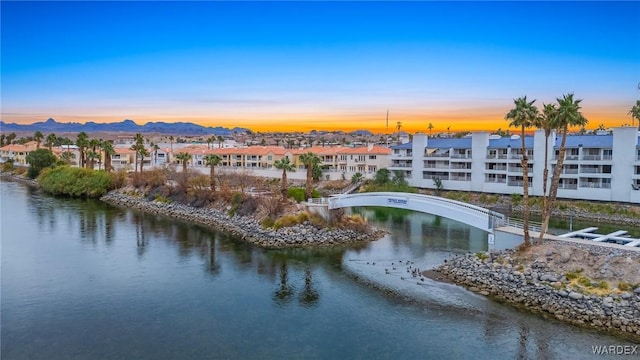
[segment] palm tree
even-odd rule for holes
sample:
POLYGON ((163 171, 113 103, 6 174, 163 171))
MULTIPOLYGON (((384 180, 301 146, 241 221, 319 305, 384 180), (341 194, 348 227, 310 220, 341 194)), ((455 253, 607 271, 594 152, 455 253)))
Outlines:
POLYGON ((217 136, 217 140, 219 144, 219 148, 222 148, 223 142, 224 144, 225 138, 223 136, 219 135, 217 136))
POLYGON ((566 150, 566 140, 569 127, 584 126, 589 122, 580 111, 581 108, 580 103, 583 99, 574 100, 574 93, 563 95, 563 99, 557 98, 558 106, 556 119, 558 128, 561 129, 562 138, 556 165, 554 169, 548 200, 544 212, 544 216, 541 228, 541 235, 547 231, 549 221, 556 198, 559 185, 560 176, 565 158, 566 150))
POLYGON ((88 137, 86 133, 85 132, 81 132, 77 135, 76 142, 77 147, 78 145, 79 151, 79 167, 81 168, 85 167, 86 160, 85 155, 85 150, 88 145, 88 137))
POLYGON ((67 164, 71 164, 73 159, 75 158, 75 154, 67 150, 61 153, 60 158, 67 164))
POLYGON ((281 190, 283 198, 286 198, 287 194, 287 171, 293 172, 295 171, 295 167, 293 163, 291 163, 288 157, 286 157, 280 160, 276 160, 274 163, 274 168, 283 170, 281 184, 281 190))
POLYGON ((100 159, 100 154, 97 152, 93 150, 88 150, 86 153, 88 167, 92 169, 93 171, 94 164, 96 160, 100 159))
POLYGON ((54 133, 50 133, 46 138, 45 144, 48 148, 51 152, 53 147, 57 139, 56 135, 54 133))
POLYGON ((427 128, 429 128, 427 129, 431 132, 430 133, 429 137, 432 137, 432 131, 434 127, 435 126, 431 123, 429 123, 427 128))
MULTIPOLYGON (((545 140, 544 166, 543 175, 543 195, 542 216, 544 219, 548 196, 547 187, 549 179, 548 174, 549 171, 548 166, 548 145, 551 132, 557 128, 557 108, 555 104, 544 104, 542 113, 537 118, 534 126, 540 129, 544 130, 545 140)), ((543 234, 541 232, 539 242, 542 240, 543 234)))
POLYGON ((311 152, 307 152, 307 153, 300 155, 300 161, 305 165, 306 169, 306 186, 305 195, 308 200, 312 197, 312 173, 313 167, 321 162, 321 159, 315 154, 311 152))
POLYGON ((105 171, 110 172, 112 168, 112 156, 116 154, 112 141, 106 140, 102 142, 102 148, 104 152, 105 156, 105 162, 104 160, 105 167, 105 171))
POLYGON ((190 159, 191 161, 191 155, 185 152, 181 152, 176 155, 176 158, 177 160, 182 162, 183 168, 183 173, 186 177, 187 167, 187 163, 190 159))
POLYGON ((94 169, 95 165, 95 160, 99 160, 100 159, 99 155, 100 155, 98 151, 97 152, 97 147, 101 147, 101 141, 100 141, 96 139, 91 139, 90 141, 89 139, 88 147, 90 148, 93 153, 98 154, 98 158, 94 155, 93 154, 90 158, 87 154, 87 167, 93 169, 94 169))
POLYGON ((4 134, 0 134, 0 147, 3 147, 5 144, 6 135, 4 134))
POLYGON ((529 217, 530 213, 529 204, 529 199, 528 160, 528 156, 525 141, 525 129, 534 125, 538 114, 538 110, 533 104, 535 100, 528 102, 526 96, 514 100, 515 107, 508 112, 505 117, 506 120, 511 120, 509 127, 521 127, 521 146, 522 156, 521 163, 523 174, 523 197, 524 211, 523 215, 524 245, 526 247, 531 246, 529 230, 529 217))
POLYGON ((204 157, 205 162, 207 166, 210 166, 210 183, 212 191, 215 192, 215 174, 214 170, 216 166, 220 163, 222 159, 219 155, 215 154, 209 154, 204 157))
POLYGON ((634 119, 638 120, 638 130, 640 130, 640 100, 637 100, 635 105, 629 110, 628 114, 631 115, 632 121, 632 126, 636 126, 634 124, 634 119))
MULTIPOLYGON (((173 155, 173 148, 172 143, 173 145, 174 138, 173 136, 169 136, 170 146, 170 152, 172 157, 173 155)), ((171 159, 165 159, 168 161, 171 159)))
POLYGON ((41 142, 44 137, 44 136, 41 131, 36 131, 34 134, 34 140, 36 141, 37 145, 37 149, 39 149, 41 142))
POLYGON ((134 172, 137 172, 138 164, 138 158, 141 157, 140 164, 140 172, 142 172, 144 157, 148 155, 148 153, 144 145, 144 139, 140 133, 137 133, 134 140, 135 142, 130 149, 135 151, 135 163, 134 172))

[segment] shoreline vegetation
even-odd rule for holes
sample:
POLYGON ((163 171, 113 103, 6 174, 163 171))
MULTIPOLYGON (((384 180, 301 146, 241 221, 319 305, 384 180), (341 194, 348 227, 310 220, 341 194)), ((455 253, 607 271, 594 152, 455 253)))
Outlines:
MULTIPOLYGON (((540 244, 524 248, 459 256, 422 274, 430 279, 456 284, 495 300, 576 325, 594 328, 640 342, 640 253, 585 244, 562 243, 546 240, 540 244)), ((334 246, 369 242, 382 237, 385 232, 371 226, 359 216, 346 216, 338 210, 327 219, 306 211, 300 201, 305 198, 305 184, 293 182, 286 192, 282 192, 282 183, 277 179, 256 179, 244 174, 219 174, 214 180, 203 174, 162 170, 148 170, 143 173, 125 174, 111 174, 110 190, 99 199, 110 204, 187 221, 232 234, 247 242, 269 249, 299 247, 334 246), (210 186, 212 180, 218 184, 216 192, 210 186)), ((560 200, 553 216, 635 225, 640 225, 640 207, 629 204, 606 204, 560 200)), ((436 193, 426 190, 414 190, 489 207, 503 207, 515 212, 519 212, 521 197, 515 196, 442 191, 436 193)), ((1 179, 21 182, 45 189, 36 181, 26 177, 26 168, 0 172, 1 179)), ((324 184, 313 191, 315 196, 338 192, 350 183, 324 184)), ((365 191, 376 191, 375 179, 364 186, 365 191)), ((536 198, 531 198, 533 212, 536 210, 536 198)), ((401 178, 396 185, 407 188, 401 178)), ((392 190, 393 184, 384 184, 386 190, 392 190)), ((80 196, 88 197, 89 192, 79 192, 80 196)))

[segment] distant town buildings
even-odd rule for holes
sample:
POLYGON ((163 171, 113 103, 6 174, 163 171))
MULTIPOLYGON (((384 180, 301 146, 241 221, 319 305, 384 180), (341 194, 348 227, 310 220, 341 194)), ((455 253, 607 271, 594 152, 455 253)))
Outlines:
MULTIPOLYGON (((318 145, 302 147, 267 145, 246 146, 229 140, 205 144, 163 143, 147 147, 148 155, 141 160, 145 169, 173 166, 180 170, 176 154, 185 153, 190 155, 187 167, 206 173, 208 169, 204 159, 207 154, 216 154, 222 159, 218 167, 221 171, 246 171, 257 176, 279 178, 282 172, 274 167, 275 161, 288 157, 298 170, 289 177, 302 179, 306 176, 299 156, 310 151, 320 157, 324 180, 350 179, 357 172, 371 179, 379 169, 385 168, 402 173, 411 186, 435 190, 437 181, 444 190, 451 190, 506 194, 522 194, 521 140, 518 135, 502 137, 484 132, 477 132, 461 138, 447 137, 430 137, 420 133, 413 135, 412 141, 389 147, 383 145, 388 139, 381 138, 378 145, 348 146, 337 144, 325 146, 318 145)), ((634 127, 618 127, 609 132, 600 131, 590 135, 571 135, 567 137, 565 160, 560 180, 559 198, 640 203, 640 133, 634 127)), ((545 137, 543 131, 537 130, 533 136, 525 136, 525 145, 529 160, 529 193, 533 196, 543 196, 543 173, 545 158, 545 137)), ((112 157, 113 169, 133 171, 136 160, 135 151, 130 149, 132 138, 127 142, 125 137, 120 137, 114 146, 115 153, 112 157)), ((31 141, 23 145, 13 144, 0 148, 0 163, 12 159, 17 165, 26 165, 26 155, 37 148, 37 142, 31 141)), ((553 132, 549 139, 547 150, 549 170, 549 185, 562 139, 553 132)), ((66 152, 65 160, 73 166, 78 166, 79 150, 74 144, 51 148, 60 158, 66 152)), ((104 166, 102 158, 95 166, 104 166)))

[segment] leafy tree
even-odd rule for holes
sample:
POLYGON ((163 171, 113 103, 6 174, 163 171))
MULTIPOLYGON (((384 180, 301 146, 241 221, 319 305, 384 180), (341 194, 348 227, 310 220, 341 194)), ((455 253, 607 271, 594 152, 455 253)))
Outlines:
POLYGON ((535 100, 528 102, 526 96, 514 100, 515 107, 506 114, 505 119, 510 120, 510 127, 521 127, 521 146, 522 156, 521 163, 523 174, 523 192, 524 210, 523 214, 524 234, 524 246, 530 246, 529 222, 530 212, 529 203, 528 158, 527 150, 525 144, 525 129, 533 126, 538 116, 538 110, 533 104, 535 100))
POLYGON ((38 149, 31 152, 26 156, 26 161, 30 166, 28 170, 28 175, 31 179, 35 179, 40 173, 43 169, 51 166, 56 163, 56 157, 50 150, 46 149, 38 149))
POLYGON ((436 195, 439 196, 444 188, 441 178, 435 177, 434 176, 433 181, 435 188, 436 195))
POLYGON ((357 172, 352 176, 351 181, 351 183, 354 184, 361 182, 364 178, 363 174, 359 172, 357 172))
POLYGON ((34 133, 34 137, 33 137, 37 144, 37 149, 41 148, 40 147, 40 145, 44 136, 41 131, 37 131, 34 133))
POLYGON ((281 190, 283 198, 286 198, 287 194, 287 171, 291 172, 295 172, 295 167, 293 163, 291 163, 288 157, 286 157, 280 160, 276 160, 274 163, 274 167, 283 171, 282 174, 281 186, 282 186, 281 190))
POLYGON ((6 135, 4 134, 0 134, 0 147, 3 147, 5 145, 6 135))
POLYGON ((566 140, 569 127, 584 126, 589 122, 582 114, 580 103, 583 99, 574 100, 574 93, 569 94, 563 95, 562 99, 558 98, 557 125, 561 129, 562 137, 561 144, 558 155, 557 163, 554 169, 549 196, 545 211, 539 241, 541 241, 548 228, 548 225, 557 194, 561 172, 563 167, 566 151, 566 140))
POLYGON ((638 130, 640 130, 640 100, 637 100, 635 105, 629 110, 628 115, 630 115, 632 119, 632 126, 634 126, 634 119, 639 121, 638 122, 638 130))
POLYGON ((399 186, 403 187, 404 186, 408 186, 408 184, 406 180, 403 172, 397 170, 393 172, 393 176, 392 183, 399 186))
POLYGON ((306 190, 305 194, 308 199, 312 197, 312 190, 313 192, 312 183, 312 171, 314 166, 321 163, 321 159, 315 154, 311 152, 307 152, 307 153, 300 155, 300 161, 305 165, 307 174, 306 175, 306 190))
POLYGON ((380 185, 383 185, 388 183, 390 179, 390 171, 386 168, 380 168, 376 173, 374 180, 374 182, 380 185))
POLYGON ((323 168, 318 164, 314 164, 312 170, 312 177, 313 181, 318 181, 321 179, 323 171, 323 168))
POLYGON ((204 157, 205 162, 209 167, 210 165, 210 185, 213 192, 215 192, 215 166, 219 165, 222 159, 219 155, 215 154, 209 154, 204 157))
POLYGON ((44 191, 57 195, 63 195, 75 197, 99 197, 105 194, 111 188, 112 182, 110 174, 102 171, 97 171, 89 169, 64 166, 56 166, 58 167, 44 169, 38 178, 38 182, 44 191))
POLYGON ((13 131, 12 133, 9 133, 6 137, 6 144, 12 144, 16 137, 16 135, 13 131))

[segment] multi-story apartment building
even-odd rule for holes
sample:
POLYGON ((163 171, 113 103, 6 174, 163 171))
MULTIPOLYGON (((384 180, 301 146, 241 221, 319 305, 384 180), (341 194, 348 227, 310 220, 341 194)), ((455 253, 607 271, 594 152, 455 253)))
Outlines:
MULTIPOLYGON (((390 171, 403 171, 410 185, 422 188, 435 188, 434 178, 440 179, 444 189, 505 194, 522 193, 522 140, 519 136, 499 137, 480 132, 464 138, 429 138, 423 134, 414 135, 413 142, 392 147, 390 171)), ((563 198, 640 203, 640 135, 636 129, 631 127, 613 128, 612 134, 600 135, 571 135, 567 137, 565 161, 560 179, 558 197, 563 198)), ((545 137, 543 131, 536 131, 534 136, 525 136, 525 146, 529 160, 529 193, 534 196, 543 196, 543 173, 545 157, 545 137)), ((547 149, 549 170, 548 185, 556 164, 562 138, 553 133, 549 140, 547 149)))
MULTIPOLYGON (((216 154, 221 157, 220 168, 240 168, 252 170, 273 170, 275 161, 288 157, 298 170, 302 170, 306 167, 300 160, 300 155, 310 152, 316 154, 321 160, 320 164, 328 178, 339 179, 343 174, 348 177, 359 172, 366 177, 371 177, 378 169, 389 167, 391 150, 384 147, 371 145, 353 148, 344 146, 328 147, 316 147, 289 149, 279 146, 255 146, 239 148, 208 148, 203 145, 192 145, 174 150, 173 160, 175 155, 181 152, 189 153, 192 157, 190 164, 194 166, 205 166, 204 157, 208 154, 216 154)), ((279 176, 279 172, 274 171, 273 175, 279 176)), ((256 175, 265 174, 257 171, 256 175)))

